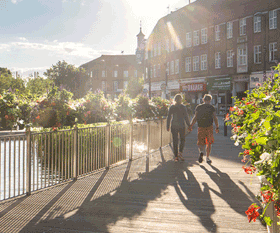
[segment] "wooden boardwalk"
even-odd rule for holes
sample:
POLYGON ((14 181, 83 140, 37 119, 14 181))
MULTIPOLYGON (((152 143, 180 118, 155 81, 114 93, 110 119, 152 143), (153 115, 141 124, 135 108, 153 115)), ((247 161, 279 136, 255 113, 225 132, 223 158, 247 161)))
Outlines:
POLYGON ((27 232, 123 232, 145 232, 149 233, 156 232, 189 232, 193 233, 214 232, 242 232, 246 233, 255 232, 266 232, 266 228, 258 221, 249 224, 245 212, 258 192, 259 186, 258 179, 244 173, 242 169, 242 164, 237 156, 240 149, 234 147, 231 140, 221 134, 215 135, 216 140, 212 152, 212 166, 206 163, 198 164, 197 159, 198 155, 196 143, 196 128, 192 133, 187 136, 186 147, 184 152, 185 162, 174 163, 170 146, 163 148, 162 153, 158 151, 143 157, 107 170, 102 171, 75 181, 32 194, 32 195, 0 203, 0 232, 6 233, 27 232))

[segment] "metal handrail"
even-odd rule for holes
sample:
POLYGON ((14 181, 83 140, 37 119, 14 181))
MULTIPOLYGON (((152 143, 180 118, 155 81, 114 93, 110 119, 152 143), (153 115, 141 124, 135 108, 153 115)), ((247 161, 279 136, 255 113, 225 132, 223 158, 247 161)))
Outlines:
POLYGON ((166 119, 158 119, 145 121, 141 120, 133 121, 126 121, 118 123, 80 128, 75 127, 71 129, 44 132, 32 131, 28 127, 25 134, 2 136, 0 138, 0 201, 23 195, 29 195, 34 191, 57 185, 86 175, 101 169, 108 169, 113 165, 122 161, 131 160, 150 153, 170 143, 171 141, 170 133, 166 129, 166 119))

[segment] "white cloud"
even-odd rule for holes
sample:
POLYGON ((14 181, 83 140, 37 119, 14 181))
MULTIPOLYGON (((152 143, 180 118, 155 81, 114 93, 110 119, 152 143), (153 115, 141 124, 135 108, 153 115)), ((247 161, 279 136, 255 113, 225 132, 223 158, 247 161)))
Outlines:
POLYGON ((12 0, 10 1, 14 4, 17 4, 19 2, 24 1, 22 0, 12 0))
POLYGON ((24 37, 19 37, 19 40, 24 41, 29 41, 24 37))

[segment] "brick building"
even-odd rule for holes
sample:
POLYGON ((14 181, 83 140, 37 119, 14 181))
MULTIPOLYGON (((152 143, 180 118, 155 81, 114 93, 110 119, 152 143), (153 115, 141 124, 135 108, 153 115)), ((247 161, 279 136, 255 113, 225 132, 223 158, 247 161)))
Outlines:
POLYGON ((140 26, 140 32, 137 36, 137 45, 136 54, 130 55, 103 55, 98 58, 91 61, 80 66, 85 68, 89 75, 91 79, 91 83, 93 91, 100 90, 104 92, 105 96, 109 96, 109 95, 113 98, 115 98, 125 89, 128 82, 131 77, 143 77, 143 57, 145 46, 145 36, 142 31, 140 26))
POLYGON ((169 98, 181 91, 185 92, 187 98, 193 105, 198 104, 205 93, 211 93, 213 97, 213 103, 216 107, 218 114, 223 114, 232 102, 231 96, 244 97, 244 91, 254 88, 257 82, 262 83, 264 77, 269 76, 272 67, 280 61, 279 51, 280 37, 280 1, 276 0, 263 1, 255 0, 198 0, 160 19, 147 40, 145 52, 145 88, 149 89, 151 95, 161 95, 165 90, 166 83, 169 98))

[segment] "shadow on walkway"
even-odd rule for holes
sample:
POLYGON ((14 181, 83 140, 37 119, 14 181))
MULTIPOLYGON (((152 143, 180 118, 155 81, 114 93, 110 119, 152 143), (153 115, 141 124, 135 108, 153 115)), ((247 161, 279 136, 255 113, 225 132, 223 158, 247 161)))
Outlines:
MULTIPOLYGON (((161 161, 155 169, 151 171, 138 174, 138 178, 131 181, 129 180, 130 174, 135 167, 141 167, 144 172, 149 157, 146 161, 140 161, 146 159, 140 159, 127 163, 124 168, 118 167, 105 171, 92 183, 85 179, 84 183, 80 187, 81 194, 83 193, 86 185, 91 187, 84 198, 77 190, 73 194, 72 183, 67 186, 45 207, 19 232, 69 232, 73 231, 100 232, 113 232, 109 229, 120 220, 127 219, 126 230, 129 226, 129 221, 137 219, 147 208, 149 203, 165 195, 166 195, 168 186, 174 187, 177 195, 182 204, 198 218, 204 228, 209 232, 217 232, 217 226, 211 217, 216 210, 210 195, 210 190, 228 203, 231 208, 241 215, 245 215, 244 211, 241 207, 245 206, 251 202, 248 197, 230 178, 227 174, 222 172, 214 166, 210 166, 215 172, 209 171, 205 166, 200 166, 219 187, 220 192, 218 192, 204 183, 202 189, 194 174, 188 169, 194 165, 190 162, 175 163, 161 153, 161 161), (81 205, 65 212, 55 202, 59 201, 67 206, 67 199, 73 195, 77 196, 76 201, 81 201, 81 205), (117 187, 112 190, 110 187, 117 187)), ((174 219, 174 225, 177 218, 170 213, 170 219, 174 219)), ((187 215, 183 221, 190 221, 187 215)), ((141 229, 141 226, 137 226, 137 229, 141 229)))

